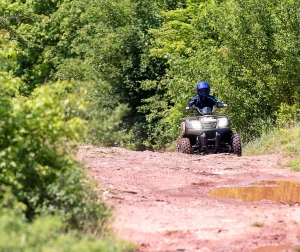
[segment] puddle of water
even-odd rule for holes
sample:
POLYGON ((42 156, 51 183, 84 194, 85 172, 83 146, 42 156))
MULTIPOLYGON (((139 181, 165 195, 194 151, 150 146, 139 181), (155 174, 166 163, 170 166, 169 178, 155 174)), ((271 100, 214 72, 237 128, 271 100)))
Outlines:
POLYGON ((274 245, 265 246, 255 249, 256 250, 252 250, 252 252, 279 252, 288 251, 292 252, 293 251, 297 252, 298 250, 298 248, 293 246, 291 243, 286 243, 288 244, 276 245, 278 246, 274 245))
POLYGON ((210 195, 222 198, 227 198, 240 199, 245 202, 251 202, 264 200, 268 200, 280 202, 300 202, 300 181, 262 181, 260 182, 254 183, 244 187, 221 187, 209 192, 210 195))

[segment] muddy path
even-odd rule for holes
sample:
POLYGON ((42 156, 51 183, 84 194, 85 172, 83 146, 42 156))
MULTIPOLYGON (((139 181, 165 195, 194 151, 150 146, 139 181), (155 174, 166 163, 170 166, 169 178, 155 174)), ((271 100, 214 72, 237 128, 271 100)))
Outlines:
POLYGON ((162 252, 167 251, 252 251, 297 251, 296 247, 300 245, 300 186, 289 187, 275 191, 271 197, 272 201, 264 196, 261 201, 251 197, 256 194, 265 194, 261 191, 242 192, 231 189, 229 197, 249 193, 247 200, 222 197, 211 196, 211 192, 215 189, 222 187, 246 188, 252 183, 264 182, 268 186, 267 181, 300 181, 300 173, 290 171, 284 165, 286 160, 279 154, 258 156, 238 157, 230 155, 208 155, 204 156, 173 153, 137 152, 116 148, 97 148, 86 146, 80 149, 78 157, 85 162, 88 168, 89 175, 97 181, 101 188, 101 192, 107 203, 115 207, 113 224, 117 237, 133 242, 138 245, 138 251, 162 252), (283 195, 283 198, 276 198, 276 195, 283 195), (294 199, 289 199, 289 195, 294 195, 294 199))

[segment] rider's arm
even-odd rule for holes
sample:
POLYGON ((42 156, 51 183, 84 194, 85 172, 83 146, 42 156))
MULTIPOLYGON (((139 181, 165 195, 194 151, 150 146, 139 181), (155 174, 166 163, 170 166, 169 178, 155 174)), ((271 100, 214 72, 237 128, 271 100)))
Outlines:
POLYGON ((214 102, 214 106, 216 106, 218 108, 222 108, 227 107, 227 104, 222 102, 219 102, 214 96, 210 96, 210 99, 214 102))
POLYGON ((195 106, 198 100, 198 96, 196 96, 192 98, 190 102, 186 105, 185 109, 188 110, 190 110, 192 106, 193 108, 194 104, 195 106))
POLYGON ((216 107, 218 108, 222 108, 227 107, 227 104, 226 104, 222 102, 216 102, 216 107))

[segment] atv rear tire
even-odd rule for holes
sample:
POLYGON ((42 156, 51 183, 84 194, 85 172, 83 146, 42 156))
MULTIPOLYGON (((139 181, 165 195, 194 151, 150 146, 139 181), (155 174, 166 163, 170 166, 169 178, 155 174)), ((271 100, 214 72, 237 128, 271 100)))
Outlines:
POLYGON ((239 135, 237 134, 233 134, 232 139, 232 143, 233 153, 238 156, 242 156, 242 152, 241 139, 239 135))
POLYGON ((192 154, 192 149, 191 144, 189 138, 180 138, 180 139, 176 141, 175 146, 177 152, 182 153, 188 154, 192 154))

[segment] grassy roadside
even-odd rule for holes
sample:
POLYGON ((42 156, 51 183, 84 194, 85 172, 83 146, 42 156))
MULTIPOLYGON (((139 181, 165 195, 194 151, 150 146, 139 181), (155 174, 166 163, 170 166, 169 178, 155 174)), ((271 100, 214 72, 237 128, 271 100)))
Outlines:
POLYGON ((250 142, 244 146, 243 151, 243 155, 247 156, 260 155, 274 153, 281 153, 285 156, 289 158, 289 161, 284 165, 288 167, 293 171, 300 171, 300 126, 294 126, 292 127, 280 128, 276 128, 267 132, 263 133, 261 137, 250 142))

